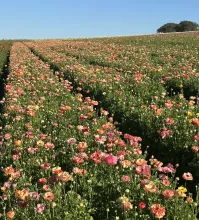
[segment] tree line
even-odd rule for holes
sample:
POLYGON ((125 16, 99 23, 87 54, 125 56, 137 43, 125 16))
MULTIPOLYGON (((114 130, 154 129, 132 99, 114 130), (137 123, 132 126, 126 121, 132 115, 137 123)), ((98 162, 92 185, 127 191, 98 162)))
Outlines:
POLYGON ((157 30, 158 33, 162 33, 177 32, 196 31, 194 30, 197 30, 199 28, 198 24, 196 22, 188 21, 181 21, 179 24, 175 23, 167 23, 162 26, 159 28, 157 30))

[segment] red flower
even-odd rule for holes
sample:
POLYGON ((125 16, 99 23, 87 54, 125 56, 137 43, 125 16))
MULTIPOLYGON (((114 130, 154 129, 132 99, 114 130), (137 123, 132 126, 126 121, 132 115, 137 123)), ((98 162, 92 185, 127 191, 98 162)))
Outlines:
POLYGON ((147 205, 143 202, 140 202, 138 206, 140 209, 144 209, 146 206, 147 205))

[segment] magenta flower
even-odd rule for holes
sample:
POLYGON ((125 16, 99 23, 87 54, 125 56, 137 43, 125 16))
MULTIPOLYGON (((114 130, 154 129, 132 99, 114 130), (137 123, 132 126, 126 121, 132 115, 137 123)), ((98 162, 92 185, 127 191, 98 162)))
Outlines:
POLYGON ((115 135, 115 133, 113 132, 109 132, 108 131, 107 136, 111 137, 115 135))

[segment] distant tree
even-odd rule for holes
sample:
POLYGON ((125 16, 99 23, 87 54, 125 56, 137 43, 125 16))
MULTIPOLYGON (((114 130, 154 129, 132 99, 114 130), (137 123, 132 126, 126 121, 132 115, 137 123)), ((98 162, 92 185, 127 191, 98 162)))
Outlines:
POLYGON ((177 28, 178 24, 174 23, 169 23, 165 24, 158 29, 157 31, 158 33, 163 32, 161 33, 175 32, 177 31, 177 28))
POLYGON ((181 21, 177 27, 177 31, 180 32, 193 31, 197 30, 198 26, 199 25, 195 22, 189 21, 181 21))

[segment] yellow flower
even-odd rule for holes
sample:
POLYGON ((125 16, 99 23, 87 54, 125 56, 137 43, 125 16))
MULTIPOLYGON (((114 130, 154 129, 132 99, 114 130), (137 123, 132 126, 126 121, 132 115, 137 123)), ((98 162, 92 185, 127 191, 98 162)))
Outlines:
POLYGON ((37 141, 37 146, 41 146, 39 147, 44 146, 44 142, 42 140, 38 140, 40 141, 37 141))
POLYGON ((54 202, 53 203, 52 201, 51 206, 53 209, 56 205, 56 203, 54 202))
POLYGON ((177 196, 182 197, 186 197, 186 193, 184 193, 180 191, 177 190, 177 196))
POLYGON ((193 116, 193 113, 189 111, 187 113, 188 116, 193 116))
POLYGON ((176 190, 178 196, 181 197, 186 197, 186 195, 187 189, 185 187, 181 186, 177 188, 179 189, 176 190))
POLYGON ((199 117, 199 113, 196 113, 196 116, 199 117))
POLYGON ((187 191, 187 189, 185 187, 181 186, 179 188, 178 186, 178 191, 183 192, 181 193, 186 193, 187 191))

